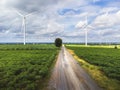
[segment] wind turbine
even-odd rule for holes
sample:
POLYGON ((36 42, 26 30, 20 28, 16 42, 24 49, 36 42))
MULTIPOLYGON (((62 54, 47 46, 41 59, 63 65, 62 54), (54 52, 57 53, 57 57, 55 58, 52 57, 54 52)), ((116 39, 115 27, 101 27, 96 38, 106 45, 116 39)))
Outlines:
POLYGON ((94 27, 88 24, 88 16, 86 15, 85 28, 84 26, 85 32, 85 46, 89 45, 88 44, 88 28, 94 29, 94 27))
POLYGON ((22 23, 22 27, 24 32, 24 45, 26 45, 26 18, 36 12, 29 13, 31 14, 24 15, 19 12, 20 11, 15 10, 19 16, 21 16, 23 19, 22 23))
POLYGON ((87 36, 88 38, 87 34, 88 30, 87 32, 88 20, 87 14, 84 22, 82 22, 82 21, 77 24, 76 27, 76 28, 79 27, 80 27, 80 28, 85 30, 85 46, 87 46, 87 36))

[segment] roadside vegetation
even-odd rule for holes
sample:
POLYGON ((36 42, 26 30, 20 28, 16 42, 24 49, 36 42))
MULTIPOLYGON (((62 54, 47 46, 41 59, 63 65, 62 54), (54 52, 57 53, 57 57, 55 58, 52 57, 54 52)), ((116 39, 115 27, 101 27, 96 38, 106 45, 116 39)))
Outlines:
POLYGON ((100 85, 100 86, 106 90, 119 90, 120 86, 119 87, 120 83, 120 49, 108 48, 92 47, 94 46, 90 47, 91 46, 87 47, 83 47, 82 45, 82 47, 78 46, 80 47, 70 46, 66 46, 70 49, 74 51, 70 51, 74 54, 74 57, 79 61, 81 66, 85 68, 92 76, 100 85), (74 53, 75 51, 75 55, 74 53))
POLYGON ((39 45, 4 45, 0 45, 0 90, 40 90, 44 87, 47 80, 48 77, 49 79, 50 71, 55 61, 55 58, 57 54, 58 50, 54 45, 48 44, 41 44, 39 45))

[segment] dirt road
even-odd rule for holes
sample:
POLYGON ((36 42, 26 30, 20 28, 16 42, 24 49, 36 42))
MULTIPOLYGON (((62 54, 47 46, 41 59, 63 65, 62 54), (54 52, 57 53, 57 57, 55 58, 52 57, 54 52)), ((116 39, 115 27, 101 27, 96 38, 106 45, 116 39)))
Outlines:
POLYGON ((65 47, 63 45, 62 49, 59 54, 58 59, 57 61, 51 77, 49 85, 49 90, 101 90, 94 81, 95 80, 92 80, 90 76, 81 68, 77 61, 75 61, 71 54, 67 51, 65 47))

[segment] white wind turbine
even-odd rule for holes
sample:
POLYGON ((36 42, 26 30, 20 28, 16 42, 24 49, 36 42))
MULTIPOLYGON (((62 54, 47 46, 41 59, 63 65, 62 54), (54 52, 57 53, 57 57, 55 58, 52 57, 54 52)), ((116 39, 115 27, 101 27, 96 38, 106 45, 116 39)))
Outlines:
POLYGON ((21 16, 23 19, 22 23, 22 27, 24 32, 24 45, 26 45, 26 18, 36 12, 29 13, 31 14, 24 15, 19 12, 20 11, 15 10, 19 16, 21 16))
POLYGON ((88 23, 88 16, 86 15, 84 23, 83 21, 81 21, 76 25, 76 29, 77 27, 81 27, 80 28, 85 30, 85 46, 87 46, 88 42, 87 43, 88 33, 88 29, 87 31, 88 23))
POLYGON ((88 25, 88 16, 86 16, 85 27, 84 26, 85 32, 85 46, 89 45, 88 44, 88 28, 93 29, 94 29, 94 27, 90 25, 88 25))

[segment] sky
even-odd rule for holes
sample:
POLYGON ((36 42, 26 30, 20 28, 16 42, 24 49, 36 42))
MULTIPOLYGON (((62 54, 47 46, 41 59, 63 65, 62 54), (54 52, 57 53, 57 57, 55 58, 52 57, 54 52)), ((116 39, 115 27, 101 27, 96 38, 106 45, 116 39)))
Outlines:
POLYGON ((85 32, 87 29, 88 33, 88 42, 120 42, 120 0, 1 0, 0 3, 0 42, 23 42, 24 33, 22 24, 23 22, 23 17, 18 14, 18 12, 23 15, 29 15, 27 16, 26 17, 26 41, 29 42, 54 42, 55 38, 60 37, 58 38, 62 38, 63 42, 85 42, 85 32))

